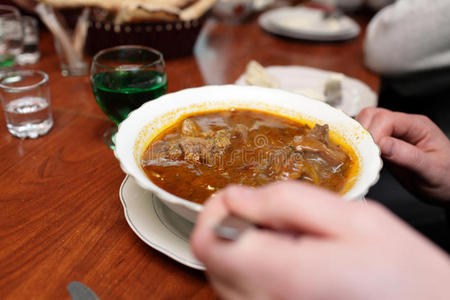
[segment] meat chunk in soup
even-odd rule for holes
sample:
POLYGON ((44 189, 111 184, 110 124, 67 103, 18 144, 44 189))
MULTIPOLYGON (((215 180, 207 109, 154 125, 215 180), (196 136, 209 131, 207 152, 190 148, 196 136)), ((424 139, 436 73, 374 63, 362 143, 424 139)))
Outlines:
POLYGON ((182 123, 181 130, 181 134, 182 136, 193 137, 197 137, 201 135, 202 131, 198 124, 194 121, 190 119, 185 119, 182 123))
POLYGON ((214 145, 219 148, 223 149, 226 148, 231 145, 231 133, 229 129, 222 129, 218 131, 217 131, 214 137, 214 145))
POLYGON ((207 162, 208 157, 212 150, 214 145, 210 140, 204 138, 190 137, 185 137, 178 140, 181 148, 184 154, 184 158, 186 161, 194 163, 207 162))
POLYGON ((329 143, 329 126, 325 124, 326 125, 322 125, 316 124, 306 135, 307 137, 318 140, 319 141, 326 145, 330 144, 329 143))
POLYGON ((329 164, 334 167, 338 167, 343 161, 345 161, 348 155, 337 145, 329 144, 329 138, 328 125, 315 125, 313 129, 307 134, 302 136, 295 136, 292 142, 292 144, 297 151, 302 152, 306 152, 315 153, 329 164))
POLYGON ((171 160, 178 160, 182 157, 183 153, 178 143, 174 142, 166 142, 160 140, 155 143, 152 148, 152 151, 146 151, 142 159, 143 163, 147 165, 154 163, 161 163, 164 159, 164 161, 171 160))
POLYGON ((242 124, 237 124, 233 127, 232 132, 232 137, 238 139, 241 143, 246 144, 247 142, 248 133, 249 129, 248 127, 242 124))

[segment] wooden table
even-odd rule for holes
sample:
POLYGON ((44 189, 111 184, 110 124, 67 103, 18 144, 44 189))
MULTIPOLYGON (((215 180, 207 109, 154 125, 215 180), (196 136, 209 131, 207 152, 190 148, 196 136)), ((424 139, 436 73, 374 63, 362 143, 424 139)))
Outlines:
MULTIPOLYGON (((0 299, 69 299, 66 287, 71 281, 80 281, 91 287, 101 299, 162 299, 186 298, 203 299, 215 296, 203 272, 190 269, 153 250, 138 238, 127 224, 118 194, 120 185, 125 176, 111 151, 102 143, 101 134, 111 123, 95 103, 91 90, 88 77, 61 77, 50 34, 44 31, 41 36, 42 59, 30 68, 43 70, 49 74, 55 125, 48 135, 34 140, 21 140, 10 135, 6 129, 3 113, 0 117, 0 299)), ((362 26, 362 34, 355 40, 342 43, 317 43, 297 41, 269 35, 258 26, 255 18, 242 25, 227 25, 209 21, 198 39, 194 56, 167 61, 169 92, 202 85, 232 83, 243 71, 248 61, 254 59, 265 65, 302 65, 336 71, 360 79, 376 91, 379 83, 378 77, 364 68, 362 49, 365 28, 370 16, 362 14, 354 16, 362 26)))

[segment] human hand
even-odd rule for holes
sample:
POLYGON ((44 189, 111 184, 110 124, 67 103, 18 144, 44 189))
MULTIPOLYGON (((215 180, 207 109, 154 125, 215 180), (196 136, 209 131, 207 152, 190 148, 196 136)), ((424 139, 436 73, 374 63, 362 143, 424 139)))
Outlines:
POLYGON ((420 299, 450 299, 450 261, 446 255, 380 206, 370 202, 366 205, 360 202, 344 202, 336 195, 303 183, 285 182, 253 190, 243 187, 229 187, 208 201, 198 219, 191 240, 192 249, 199 260, 205 264, 209 278, 216 291, 223 297, 229 299, 319 299, 323 300, 420 299), (235 241, 229 241, 218 238, 213 232, 213 228, 225 215, 232 213, 273 230, 248 229, 235 241), (280 232, 284 231, 299 233, 297 236, 280 232))
POLYGON ((382 155, 396 178, 409 190, 420 197, 430 200, 435 203, 450 205, 450 141, 445 135, 431 120, 424 116, 401 113, 378 108, 366 108, 356 118, 372 135, 375 141, 379 145, 382 155))

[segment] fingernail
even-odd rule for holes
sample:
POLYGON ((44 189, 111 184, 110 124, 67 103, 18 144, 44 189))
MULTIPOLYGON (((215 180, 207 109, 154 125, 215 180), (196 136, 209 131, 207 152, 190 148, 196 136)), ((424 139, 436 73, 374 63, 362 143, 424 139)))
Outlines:
POLYGON ((380 146, 383 157, 384 156, 388 158, 392 157, 394 155, 395 151, 396 144, 393 140, 392 138, 386 137, 387 138, 383 138, 380 142, 380 146))

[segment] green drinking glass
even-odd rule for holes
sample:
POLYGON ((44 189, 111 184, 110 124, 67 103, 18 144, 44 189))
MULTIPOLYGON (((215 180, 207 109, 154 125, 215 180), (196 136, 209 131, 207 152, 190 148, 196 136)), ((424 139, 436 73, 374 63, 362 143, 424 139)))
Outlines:
POLYGON ((115 124, 107 129, 103 135, 104 143, 114 150, 114 136, 117 131, 117 127, 128 115, 132 111, 140 107, 144 103, 156 99, 165 93, 167 89, 167 77, 163 55, 158 51, 149 47, 141 46, 128 45, 110 48, 101 51, 94 56, 91 68, 91 74, 90 78, 93 92, 97 103, 102 110, 115 124))

